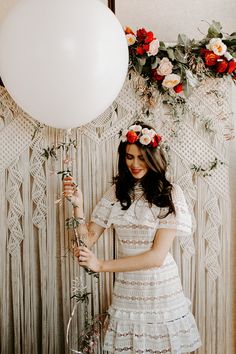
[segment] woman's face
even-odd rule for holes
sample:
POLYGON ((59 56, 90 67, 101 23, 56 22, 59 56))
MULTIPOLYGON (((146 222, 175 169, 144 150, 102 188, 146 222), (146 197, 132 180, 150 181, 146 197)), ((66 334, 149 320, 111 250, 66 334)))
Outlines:
POLYGON ((148 167, 145 161, 143 156, 142 151, 136 144, 128 144, 126 147, 126 163, 129 170, 134 178, 139 179, 140 179, 145 176, 148 171, 148 167))

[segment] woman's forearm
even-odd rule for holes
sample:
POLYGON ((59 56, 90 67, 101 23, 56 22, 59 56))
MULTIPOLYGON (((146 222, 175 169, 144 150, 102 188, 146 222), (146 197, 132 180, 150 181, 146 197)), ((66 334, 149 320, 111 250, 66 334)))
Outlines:
POLYGON ((134 256, 130 256, 113 260, 99 260, 100 266, 100 272, 124 272, 135 271, 152 268, 155 267, 160 267, 162 264, 164 260, 157 252, 153 250, 149 250, 149 251, 143 253, 139 255, 134 256))
POLYGON ((100 236, 104 230, 104 228, 99 226, 92 222, 88 224, 85 223, 83 208, 82 206, 78 207, 74 207, 74 217, 78 220, 79 224, 77 228, 78 235, 81 240, 83 240, 87 247, 90 248, 95 244, 100 236))

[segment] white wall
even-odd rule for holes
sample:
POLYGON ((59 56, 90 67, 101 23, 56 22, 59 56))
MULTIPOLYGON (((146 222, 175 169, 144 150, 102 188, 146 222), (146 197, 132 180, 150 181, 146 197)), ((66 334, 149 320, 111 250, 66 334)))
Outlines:
POLYGON ((213 19, 222 22, 225 32, 233 32, 236 28, 236 22, 235 18, 236 10, 236 0, 207 0, 181 0, 177 1, 169 0, 116 0, 116 13, 122 25, 129 25, 135 29, 140 26, 144 26, 155 32, 157 37, 164 41, 171 42, 175 41, 178 33, 184 33, 193 38, 201 38, 201 34, 197 29, 199 26, 203 32, 207 29, 208 25, 200 20, 211 22, 213 19))

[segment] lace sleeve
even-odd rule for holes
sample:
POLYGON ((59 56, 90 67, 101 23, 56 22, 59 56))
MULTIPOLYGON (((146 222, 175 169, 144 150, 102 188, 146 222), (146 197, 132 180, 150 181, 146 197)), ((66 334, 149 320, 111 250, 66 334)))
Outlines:
POLYGON ((172 198, 176 211, 176 215, 173 213, 162 219, 159 219, 159 224, 158 228, 163 228, 176 229, 177 233, 176 232, 176 236, 187 236, 191 235, 192 230, 191 215, 188 209, 186 201, 182 190, 178 185, 174 184, 173 183, 172 198))
POLYGON ((110 187, 102 198, 98 203, 94 209, 91 216, 91 221, 105 228, 107 228, 111 226, 111 224, 110 220, 109 220, 112 208, 116 200, 115 191, 115 185, 114 185, 110 187))

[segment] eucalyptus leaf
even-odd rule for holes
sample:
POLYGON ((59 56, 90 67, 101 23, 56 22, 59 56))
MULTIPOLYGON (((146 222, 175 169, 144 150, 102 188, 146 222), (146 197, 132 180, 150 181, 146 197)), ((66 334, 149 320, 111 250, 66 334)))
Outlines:
POLYGON ((180 62, 185 64, 186 62, 187 64, 187 56, 183 53, 177 48, 176 48, 174 52, 174 53, 176 60, 180 62))
POLYGON ((193 88, 198 86, 199 85, 199 81, 198 80, 193 74, 190 70, 186 69, 185 72, 186 75, 186 79, 189 85, 193 88))
POLYGON ((187 99, 190 95, 191 95, 193 91, 193 87, 190 86, 187 80, 184 82, 183 89, 184 93, 187 99))
POLYGON ((160 41, 159 44, 160 44, 159 48, 162 49, 166 49, 166 46, 164 42, 162 41, 160 41))
POLYGON ((230 40, 228 39, 225 40, 225 38, 223 41, 226 45, 231 47, 236 46, 236 37, 234 40, 234 38, 230 40))
POLYGON ((174 50, 171 48, 167 48, 167 51, 168 55, 171 60, 175 60, 174 50))
POLYGON ((208 30, 208 36, 209 38, 222 37, 221 32, 222 27, 220 23, 221 22, 217 22, 213 20, 211 25, 208 30))
POLYGON ((189 46, 190 42, 189 38, 184 34, 179 34, 178 37, 178 44, 185 47, 185 48, 189 46))
POLYGON ((140 66, 144 66, 146 63, 146 58, 145 57, 139 58, 138 56, 137 60, 140 66))
POLYGON ((158 65, 158 61, 159 61, 157 57, 155 57, 155 59, 153 63, 151 64, 151 68, 154 69, 156 69, 158 65))

